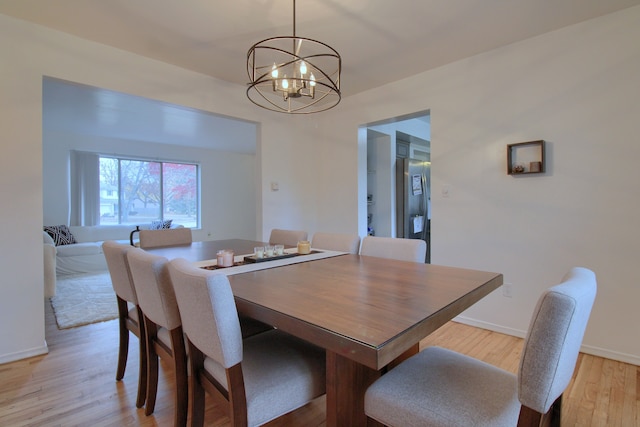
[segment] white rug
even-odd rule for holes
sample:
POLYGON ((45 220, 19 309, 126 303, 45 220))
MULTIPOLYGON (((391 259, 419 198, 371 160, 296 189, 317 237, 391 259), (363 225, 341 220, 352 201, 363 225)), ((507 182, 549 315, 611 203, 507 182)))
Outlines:
POLYGON ((65 329, 114 319, 118 317, 117 302, 111 283, 110 274, 102 273, 62 276, 57 279, 56 296, 50 299, 59 329, 65 329))

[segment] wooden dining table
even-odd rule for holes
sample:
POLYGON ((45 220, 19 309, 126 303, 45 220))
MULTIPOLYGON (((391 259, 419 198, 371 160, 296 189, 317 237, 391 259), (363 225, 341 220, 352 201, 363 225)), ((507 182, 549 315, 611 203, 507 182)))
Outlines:
MULTIPOLYGON (((360 255, 343 254, 327 258, 229 275, 229 279, 239 313, 275 326, 281 330, 321 347, 326 350, 326 426, 366 426, 364 410, 364 394, 368 386, 402 358, 415 352, 421 340, 504 283, 502 274, 461 268, 401 261, 360 255)), ((188 249, 174 251, 164 248, 167 258, 181 257, 194 261, 202 261, 185 255, 188 249)))

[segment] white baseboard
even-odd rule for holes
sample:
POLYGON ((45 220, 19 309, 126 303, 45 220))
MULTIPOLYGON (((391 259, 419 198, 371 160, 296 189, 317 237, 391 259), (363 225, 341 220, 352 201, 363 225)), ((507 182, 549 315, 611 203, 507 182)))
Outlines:
MULTIPOLYGON (((640 366, 640 356, 623 353, 588 345, 582 345, 580 351, 584 353, 613 360, 640 366)), ((521 338, 525 338, 527 331, 519 330, 511 328, 507 328, 502 326, 462 316, 458 316, 452 320, 460 323, 489 330, 521 338)))
POLYGON ((497 332, 516 337, 523 338, 526 336, 526 331, 509 328, 499 325, 487 322, 481 321, 463 316, 456 316, 453 320, 460 323, 492 331, 497 332))
POLYGON ((0 355, 0 364, 12 362, 19 360, 41 355, 48 354, 48 347, 46 341, 44 341, 43 346, 30 349, 10 354, 0 355))

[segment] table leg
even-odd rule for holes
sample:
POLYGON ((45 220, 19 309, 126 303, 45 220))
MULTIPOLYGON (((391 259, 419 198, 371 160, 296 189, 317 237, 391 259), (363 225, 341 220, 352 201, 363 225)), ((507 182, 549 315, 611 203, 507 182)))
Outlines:
POLYGON ((368 387, 379 377, 381 373, 331 351, 326 350, 326 375, 327 379, 326 392, 326 426, 340 426, 351 427, 366 426, 366 417, 364 411, 364 395, 368 387))

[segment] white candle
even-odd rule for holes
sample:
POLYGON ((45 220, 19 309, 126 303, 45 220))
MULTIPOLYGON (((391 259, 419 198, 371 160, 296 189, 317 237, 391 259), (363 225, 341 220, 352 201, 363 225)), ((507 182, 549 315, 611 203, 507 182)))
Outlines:
POLYGON ((224 261, 224 266, 226 267, 230 267, 234 265, 234 252, 230 250, 226 250, 223 255, 224 261))

